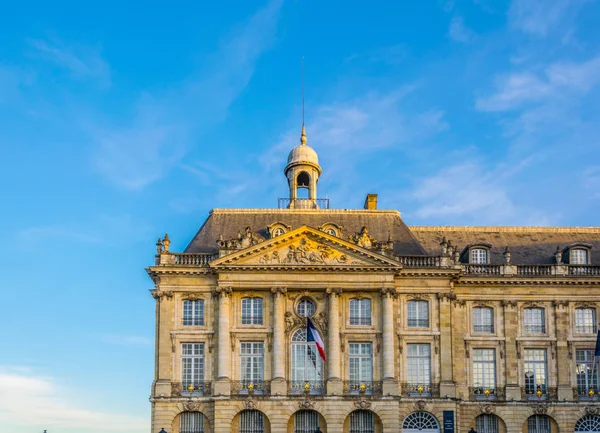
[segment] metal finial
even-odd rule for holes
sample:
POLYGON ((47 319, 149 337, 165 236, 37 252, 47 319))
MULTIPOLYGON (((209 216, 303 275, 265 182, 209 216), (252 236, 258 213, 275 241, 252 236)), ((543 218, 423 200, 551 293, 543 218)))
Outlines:
POLYGON ((302 111, 302 124, 301 141, 300 139, 301 145, 305 145, 307 141, 305 127, 304 118, 305 120, 305 108, 304 83, 304 57, 302 57, 302 111))

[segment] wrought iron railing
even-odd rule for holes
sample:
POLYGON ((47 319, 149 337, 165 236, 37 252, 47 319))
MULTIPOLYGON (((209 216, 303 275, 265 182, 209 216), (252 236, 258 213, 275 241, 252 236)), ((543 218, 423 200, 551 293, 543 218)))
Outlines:
POLYGON ((261 381, 257 380, 253 381, 231 381, 231 395, 270 395, 270 381, 261 381))
POLYGON ((422 267, 440 267, 440 256, 396 256, 396 258, 403 266, 408 267, 413 267, 417 268, 422 267))
POLYGON ((171 395, 177 397, 207 396, 211 394, 211 382, 206 382, 171 382, 171 395))
POLYGON ((289 385, 288 390, 289 394, 296 395, 300 395, 304 394, 311 395, 322 395, 326 393, 326 383, 322 381, 289 381, 289 385))
POLYGON ((406 382, 401 384, 402 395, 408 397, 439 397, 439 384, 435 383, 410 383, 406 382))
POLYGON ((502 265, 465 265, 465 274, 489 275, 502 275, 502 265))
POLYGON ((343 393, 346 395, 381 395, 382 391, 382 381, 343 381, 343 393))
POLYGON ((469 396, 470 400, 505 400, 505 387, 469 387, 469 396))
POLYGON ((556 400, 557 396, 557 387, 548 387, 547 385, 543 385, 534 385, 521 387, 521 394, 522 400, 556 400))
POLYGON ((329 199, 310 199, 306 198, 302 199, 279 198, 278 203, 279 209, 329 209, 329 199))
POLYGON ((600 393, 599 395, 600 389, 597 387, 593 387, 580 386, 576 387, 573 387, 573 396, 574 400, 579 401, 595 401, 600 400, 600 393))

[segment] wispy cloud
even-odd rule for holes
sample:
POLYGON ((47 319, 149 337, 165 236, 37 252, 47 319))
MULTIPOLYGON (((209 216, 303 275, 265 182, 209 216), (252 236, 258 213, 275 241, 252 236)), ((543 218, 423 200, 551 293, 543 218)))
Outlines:
POLYGON ((51 38, 47 39, 33 39, 28 41, 30 46, 34 49, 37 56, 54 64, 58 67, 67 71, 74 79, 93 79, 99 82, 102 86, 109 87, 111 83, 111 75, 110 66, 102 56, 100 48, 71 43, 67 43, 57 38, 51 38))
POLYGON ((512 26, 526 33, 542 37, 546 36, 551 30, 555 28, 562 22, 569 19, 587 1, 583 0, 514 0, 509 10, 509 19, 512 26))
POLYGON ((449 27, 448 36, 454 41, 462 43, 467 43, 471 41, 476 34, 464 24, 463 18, 459 16, 452 17, 449 27))
POLYGON ((110 431, 131 433, 148 431, 149 426, 146 419, 126 414, 110 413, 82 407, 74 398, 80 390, 70 390, 59 387, 54 379, 50 377, 45 377, 26 370, 0 366, 0 421, 6 426, 27 426, 41 430, 45 428, 66 429, 73 429, 102 432, 110 431))
POLYGON ((187 79, 165 92, 159 93, 148 92, 140 97, 134 108, 135 114, 127 126, 117 124, 100 127, 93 124, 87 127, 97 145, 93 156, 93 163, 98 171, 114 184, 129 189, 139 189, 161 178, 175 166, 186 153, 191 142, 197 140, 206 129, 223 120, 231 104, 245 88, 253 75, 257 60, 274 42, 279 12, 282 4, 282 0, 272 0, 255 14, 242 26, 229 35, 223 42, 219 51, 205 61, 203 68, 190 75, 187 79))

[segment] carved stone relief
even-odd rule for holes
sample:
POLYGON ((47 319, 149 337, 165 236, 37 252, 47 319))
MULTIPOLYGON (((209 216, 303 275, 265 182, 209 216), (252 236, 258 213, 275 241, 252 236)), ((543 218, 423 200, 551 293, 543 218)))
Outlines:
POLYGON ((239 231, 238 236, 227 240, 221 234, 217 242, 219 249, 243 249, 259 243, 264 241, 263 237, 252 231, 251 227, 246 227, 244 233, 240 232, 239 231))
POLYGON ((307 396, 304 400, 299 402, 299 407, 302 409, 313 409, 314 407, 314 401, 310 398, 307 396))
POLYGON ((199 402, 195 402, 191 400, 188 400, 183 403, 183 407, 185 410, 186 411, 198 411, 200 408, 200 404, 199 402))
POLYGON ((365 399, 366 398, 362 398, 359 400, 354 400, 354 406, 358 409, 368 409, 371 407, 371 403, 370 401, 365 399))
POLYGON ((303 265, 356 265, 365 264, 366 262, 352 258, 329 245, 318 243, 307 238, 303 237, 277 249, 263 254, 257 261, 261 264, 280 264, 303 265))

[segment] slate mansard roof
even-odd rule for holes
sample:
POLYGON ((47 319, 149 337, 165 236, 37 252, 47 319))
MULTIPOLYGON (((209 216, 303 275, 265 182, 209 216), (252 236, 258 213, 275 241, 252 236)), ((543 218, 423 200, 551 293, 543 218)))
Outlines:
POLYGON ((363 226, 367 227, 371 236, 378 241, 387 241, 390 236, 394 243, 393 254, 412 256, 440 256, 440 243, 444 237, 461 250, 466 247, 481 244, 491 244, 491 264, 502 264, 504 260, 503 254, 506 247, 510 248, 512 264, 555 264, 554 257, 557 246, 562 249, 572 245, 583 244, 591 248, 591 265, 600 265, 600 227, 482 227, 406 226, 398 211, 390 210, 348 210, 344 209, 328 210, 276 209, 214 209, 186 248, 185 253, 214 253, 218 252, 217 241, 221 235, 226 239, 235 238, 248 227, 265 239, 269 238, 267 227, 275 223, 281 223, 294 229, 304 225, 317 228, 327 223, 332 223, 342 228, 341 237, 347 240, 349 236, 360 232, 363 226))

